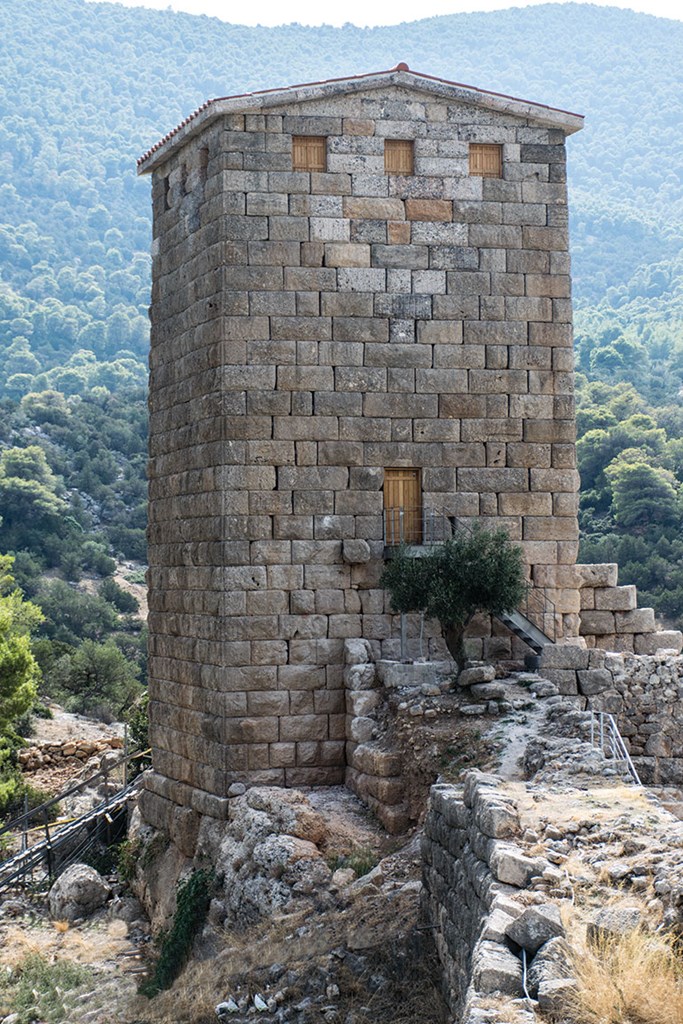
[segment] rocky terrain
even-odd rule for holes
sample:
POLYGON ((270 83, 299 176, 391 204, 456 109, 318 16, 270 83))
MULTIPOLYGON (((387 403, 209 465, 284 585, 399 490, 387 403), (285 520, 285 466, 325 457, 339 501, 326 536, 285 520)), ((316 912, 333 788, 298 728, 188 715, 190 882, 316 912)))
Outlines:
POLYGON ((352 793, 340 788, 301 790, 256 787, 234 795, 227 824, 203 822, 192 861, 133 814, 128 841, 119 856, 119 870, 94 881, 85 873, 56 886, 49 903, 15 893, 0 906, 3 973, 0 985, 0 1009, 11 1022, 194 1024, 261 1019, 272 1024, 337 1024, 531 1023, 541 1011, 564 1024, 582 1019, 565 1000, 578 990, 575 950, 586 950, 586 935, 680 927, 683 890, 680 861, 683 827, 651 792, 630 784, 621 763, 607 760, 590 742, 590 722, 581 697, 558 695, 556 685, 531 674, 518 674, 445 692, 393 689, 377 722, 412 758, 411 802, 416 806, 428 783, 440 772, 427 822, 404 836, 390 836, 352 793), (208 912, 193 944, 192 955, 170 988, 149 998, 138 993, 139 982, 151 979, 163 949, 157 938, 173 922, 178 881, 198 871, 206 872, 208 912), (453 876, 455 931, 428 907, 434 884, 435 844, 459 852, 456 861, 475 870, 466 885, 453 876), (460 980, 449 974, 447 947, 455 934, 462 943, 460 980), (459 1008, 444 999, 443 978, 460 985, 459 1008), (521 950, 527 948, 529 973, 523 986, 521 950), (47 1010, 44 992, 52 992, 53 1008, 47 1010))

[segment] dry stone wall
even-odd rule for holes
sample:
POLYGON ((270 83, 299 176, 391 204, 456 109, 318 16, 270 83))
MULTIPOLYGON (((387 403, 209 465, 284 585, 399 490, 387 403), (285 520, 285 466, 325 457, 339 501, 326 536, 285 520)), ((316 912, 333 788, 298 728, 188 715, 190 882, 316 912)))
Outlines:
POLYGON ((683 639, 678 631, 666 631, 663 635, 670 648, 663 647, 655 655, 636 655, 629 653, 612 653, 599 649, 586 649, 570 644, 547 649, 542 658, 542 674, 554 683, 561 694, 578 696, 584 707, 613 715, 626 742, 640 777, 646 784, 679 786, 683 784, 683 659, 680 654, 683 639))
MULTIPOLYGON (((572 342, 564 141, 567 128, 561 114, 501 101, 397 72, 370 89, 359 82, 267 96, 184 134, 155 169, 151 377, 150 552, 150 716, 158 792, 191 802, 202 812, 225 813, 228 787, 235 781, 295 785, 340 782, 345 764, 346 717, 342 653, 345 638, 363 636, 377 655, 395 653, 398 624, 379 585, 383 550, 383 482, 385 467, 419 467, 423 503, 451 517, 504 527, 524 547, 534 580, 543 567, 574 564, 577 548, 572 342), (325 136, 328 162, 324 172, 292 171, 292 136, 325 136), (503 178, 470 176, 467 159, 471 141, 502 145, 503 178), (414 140, 414 175, 397 176, 384 172, 386 138, 414 140)), ((555 586, 559 631, 575 632, 576 592, 555 586)))

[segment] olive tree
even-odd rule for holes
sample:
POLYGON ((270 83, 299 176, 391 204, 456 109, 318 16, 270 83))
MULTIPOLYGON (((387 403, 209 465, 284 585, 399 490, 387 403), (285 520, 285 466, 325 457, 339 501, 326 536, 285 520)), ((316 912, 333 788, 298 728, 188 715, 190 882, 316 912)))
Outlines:
POLYGON ((523 600, 528 590, 521 547, 512 543, 504 529, 491 531, 475 526, 471 532, 463 532, 415 557, 416 548, 402 546, 384 569, 380 583, 389 591, 392 609, 399 613, 420 612, 439 621, 448 651, 461 669, 465 661, 464 638, 467 627, 474 615, 480 612, 496 615, 514 610, 523 600))

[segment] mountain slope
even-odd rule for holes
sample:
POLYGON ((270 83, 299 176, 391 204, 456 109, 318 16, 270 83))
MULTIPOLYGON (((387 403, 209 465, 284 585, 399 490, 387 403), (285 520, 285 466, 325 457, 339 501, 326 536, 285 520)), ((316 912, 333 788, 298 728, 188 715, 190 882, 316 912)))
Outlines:
POLYGON ((425 19, 411 24, 374 29, 289 26, 273 29, 232 26, 211 18, 72 0, 5 0, 0 10, 0 273, 0 372, 12 380, 8 392, 18 396, 32 387, 51 385, 72 393, 97 383, 111 387, 140 382, 147 341, 150 223, 148 181, 135 179, 134 158, 207 97, 388 67, 403 59, 419 70, 586 113, 586 129, 569 143, 575 295, 579 307, 602 303, 615 310, 644 291, 666 309, 666 322, 683 320, 682 299, 671 276, 650 269, 676 259, 683 245, 683 24, 621 10, 584 5, 555 5, 425 19), (82 356, 66 371, 62 365, 78 350, 92 351, 105 368, 82 356))

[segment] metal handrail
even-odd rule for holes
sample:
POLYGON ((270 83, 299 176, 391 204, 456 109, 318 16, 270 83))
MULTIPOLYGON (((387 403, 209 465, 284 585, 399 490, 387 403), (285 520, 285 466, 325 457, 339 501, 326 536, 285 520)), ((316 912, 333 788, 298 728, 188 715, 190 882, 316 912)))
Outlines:
POLYGON ((94 774, 37 806, 10 820, 0 827, 0 836, 10 832, 16 832, 21 829, 25 831, 32 819, 40 818, 39 825, 43 825, 48 818, 50 809, 54 807, 67 798, 93 786, 93 784, 101 781, 108 782, 110 776, 117 768, 126 766, 130 762, 146 755, 151 751, 138 749, 123 756, 104 769, 100 769, 94 774))
MULTIPOLYGON (((432 546, 450 540, 458 531, 471 535, 473 530, 468 519, 426 507, 397 507, 384 508, 384 542, 386 547, 393 548, 403 544, 416 548, 432 546)), ((557 636, 556 608, 545 587, 530 587, 518 610, 550 640, 554 642, 557 636)))
POLYGON ((626 764, 627 770, 635 785, 642 786, 640 778, 619 730, 617 723, 613 715, 607 712, 591 710, 590 730, 591 745, 598 747, 608 757, 614 760, 623 760, 626 764))

